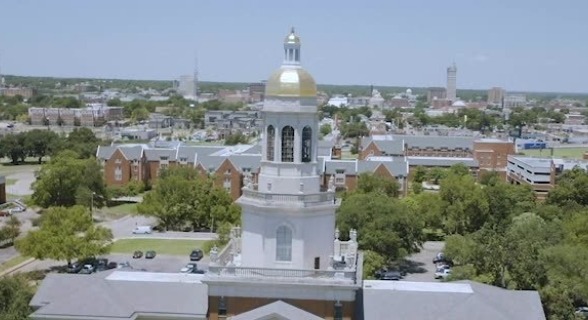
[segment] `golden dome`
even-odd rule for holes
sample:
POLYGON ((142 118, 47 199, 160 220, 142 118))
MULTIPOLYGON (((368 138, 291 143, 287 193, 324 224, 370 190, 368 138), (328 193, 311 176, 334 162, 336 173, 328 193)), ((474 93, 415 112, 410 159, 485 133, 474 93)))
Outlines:
POLYGON ((266 84, 266 89, 265 96, 268 97, 274 96, 275 97, 316 97, 317 91, 315 82, 312 76, 308 72, 301 68, 294 68, 282 67, 273 73, 266 84))

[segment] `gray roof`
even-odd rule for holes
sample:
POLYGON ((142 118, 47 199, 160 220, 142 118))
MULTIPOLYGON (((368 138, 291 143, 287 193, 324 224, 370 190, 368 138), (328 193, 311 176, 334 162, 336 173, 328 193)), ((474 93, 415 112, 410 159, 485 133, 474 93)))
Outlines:
POLYGON ((423 149, 430 147, 435 149, 439 149, 443 147, 450 149, 455 149, 459 148, 472 150, 475 138, 474 137, 452 136, 421 136, 401 135, 399 136, 394 136, 394 140, 403 140, 410 147, 417 147, 423 149))
POLYGON ((373 140, 373 141, 382 152, 387 155, 403 155, 404 153, 404 146, 402 142, 402 140, 373 140))
POLYGON ((116 146, 98 146, 96 154, 96 158, 98 159, 105 160, 110 159, 112 155, 115 151, 116 150, 116 146))
POLYGON ((427 166, 448 167, 460 163, 466 166, 472 168, 476 168, 480 166, 477 160, 472 158, 462 158, 440 157, 428 157, 408 156, 407 159, 410 166, 427 166))
POLYGON ((328 174, 335 174, 337 170, 344 170, 344 173, 348 175, 355 175, 357 172, 357 161, 355 160, 326 160, 325 163, 325 173, 328 174))
POLYGON ((364 319, 441 320, 466 319, 487 320, 509 320, 513 319, 522 320, 541 320, 545 318, 538 292, 534 291, 517 291, 504 289, 469 281, 464 281, 444 283, 431 282, 385 281, 365 280, 363 294, 364 319))
POLYGON ((235 154, 228 157, 228 158, 238 170, 242 170, 244 168, 250 168, 252 172, 257 172, 260 166, 261 158, 260 154, 255 155, 249 154, 235 154))
POLYGON ((198 152, 198 148, 197 147, 189 146, 180 146, 177 150, 177 160, 180 161, 180 159, 185 158, 188 163, 195 163, 196 161, 196 157, 198 152))
POLYGON ((304 310, 300 309, 280 300, 237 315, 228 319, 233 320, 250 320, 269 319, 292 320, 322 320, 324 319, 304 310))
POLYGON ((118 146, 118 148, 123 154, 127 160, 139 160, 142 158, 144 147, 142 146, 118 146))
POLYGON ((358 174, 365 172, 374 172, 380 165, 384 165, 392 175, 396 177, 400 176, 404 176, 404 177, 408 176, 408 166, 406 161, 402 158, 396 158, 392 161, 377 161, 373 160, 365 161, 358 161, 358 174))
POLYGON ((214 170, 218 169, 218 168, 226 158, 226 157, 222 156, 218 156, 202 155, 198 154, 197 157, 197 162, 206 170, 214 169, 214 170))
POLYGON ((158 161, 163 157, 167 157, 169 161, 175 161, 176 159, 176 149, 168 149, 158 148, 156 149, 146 149, 145 152, 145 156, 147 161, 158 161))
POLYGON ((43 281, 30 303, 33 308, 39 308, 30 317, 34 319, 43 319, 47 317, 57 317, 61 319, 130 319, 139 314, 156 314, 162 317, 169 315, 174 317, 187 316, 198 319, 205 319, 208 307, 207 300, 208 286, 200 282, 201 275, 170 274, 157 274, 144 272, 113 271, 88 275, 66 274, 49 274, 43 281))

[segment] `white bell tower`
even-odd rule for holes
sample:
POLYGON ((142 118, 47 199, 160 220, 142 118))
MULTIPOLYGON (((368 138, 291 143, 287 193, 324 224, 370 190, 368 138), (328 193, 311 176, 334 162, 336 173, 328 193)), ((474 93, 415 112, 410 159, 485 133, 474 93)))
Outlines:
POLYGON ((317 158, 319 130, 316 97, 316 85, 312 76, 300 66, 300 39, 293 30, 285 39, 284 48, 285 58, 281 68, 272 74, 267 82, 263 113, 264 126, 262 144, 262 161, 257 183, 247 180, 242 196, 238 201, 242 208, 242 229, 241 266, 248 267, 305 269, 326 269, 333 254, 333 233, 335 229, 335 211, 337 207, 334 188, 331 184, 327 190, 321 190, 321 185, 317 158))

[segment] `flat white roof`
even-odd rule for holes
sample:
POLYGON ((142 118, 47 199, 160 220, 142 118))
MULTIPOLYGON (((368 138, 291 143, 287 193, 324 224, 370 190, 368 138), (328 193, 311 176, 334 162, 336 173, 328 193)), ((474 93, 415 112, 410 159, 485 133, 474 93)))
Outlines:
POLYGON ((114 271, 104 279, 112 281, 123 281, 146 282, 160 282, 183 283, 202 283, 201 281, 205 275, 199 274, 173 273, 157 273, 153 272, 131 271, 114 271))
POLYGON ((469 283, 451 283, 429 282, 392 281, 377 280, 364 280, 363 285, 363 289, 382 290, 389 290, 406 291, 417 292, 462 293, 473 293, 474 291, 469 283))

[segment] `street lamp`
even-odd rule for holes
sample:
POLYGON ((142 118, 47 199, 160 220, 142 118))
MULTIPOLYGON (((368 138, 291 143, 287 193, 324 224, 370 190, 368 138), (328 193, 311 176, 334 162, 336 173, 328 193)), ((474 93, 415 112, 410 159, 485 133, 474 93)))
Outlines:
POLYGON ((94 200, 94 196, 97 194, 94 192, 92 192, 91 201, 91 218, 93 222, 93 214, 94 200))

